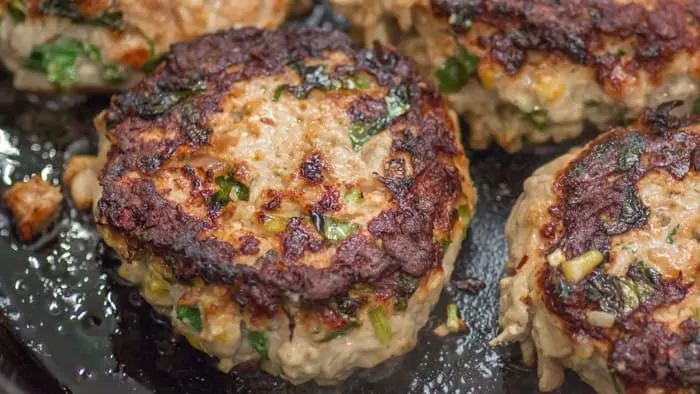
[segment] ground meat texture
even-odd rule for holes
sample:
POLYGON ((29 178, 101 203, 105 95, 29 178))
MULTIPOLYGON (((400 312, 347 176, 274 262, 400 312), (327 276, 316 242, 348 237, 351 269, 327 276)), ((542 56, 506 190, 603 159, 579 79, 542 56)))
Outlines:
POLYGON ((695 158, 700 148, 700 118, 693 116, 678 117, 673 114, 679 103, 668 103, 647 111, 630 128, 615 128, 602 135, 582 149, 563 156, 538 170, 525 183, 525 191, 514 208, 506 228, 509 251, 508 275, 501 283, 501 333, 494 343, 513 340, 522 342, 525 359, 537 359, 540 376, 540 390, 555 390, 562 382, 564 368, 572 368, 599 392, 615 392, 616 388, 637 393, 691 393, 697 382, 699 359, 697 336, 700 317, 698 291, 695 279, 700 262, 700 168, 695 158), (577 279, 567 270, 576 260, 590 256, 592 250, 602 256, 577 279))
POLYGON ((158 64, 161 56, 172 43, 189 40, 201 34, 235 26, 277 27, 285 18, 291 1, 281 0, 209 2, 205 4, 174 0, 156 1, 114 0, 94 1, 48 0, 23 0, 0 2, 0 14, 4 17, 0 28, 0 59, 14 74, 14 83, 17 88, 35 91, 49 91, 59 89, 113 91, 130 87, 158 64))
POLYGON ((367 367, 411 349, 450 273, 469 218, 456 212, 473 212, 475 196, 457 126, 439 94, 416 73, 414 65, 389 47, 355 50, 344 33, 313 29, 263 30, 249 28, 216 32, 173 47, 155 73, 130 90, 113 97, 110 107, 95 120, 105 140, 101 152, 107 151, 95 213, 98 229, 125 262, 120 270, 130 280, 141 284, 146 300, 171 314, 173 324, 193 345, 219 358, 224 371, 244 361, 260 360, 263 369, 297 383, 313 379, 325 385, 339 381, 361 366, 367 367), (376 334, 369 311, 387 321, 393 332, 376 334), (393 283, 407 275, 417 284, 408 291, 393 283), (392 298, 408 299, 406 310, 394 310, 392 298), (397 163, 410 166, 413 171, 396 171, 397 163), (299 365, 298 354, 307 355, 299 365))
POLYGON ((2 194, 3 199, 13 214, 17 225, 17 232, 21 240, 27 242, 31 241, 36 236, 45 230, 56 218, 60 210, 62 199, 63 198, 59 187, 55 186, 38 176, 34 176, 26 182, 20 182, 16 183, 2 194))
POLYGON ((600 127, 626 122, 637 117, 645 107, 656 106, 667 100, 687 100, 688 108, 699 95, 697 43, 700 14, 695 2, 680 0, 658 1, 636 0, 563 0, 559 1, 513 0, 414 0, 407 1, 337 0, 332 2, 349 17, 352 23, 363 30, 368 46, 375 40, 392 43, 417 60, 424 74, 434 79, 458 111, 464 113, 470 124, 469 144, 478 149, 486 148, 492 141, 509 151, 515 151, 531 144, 552 140, 558 142, 579 135, 586 120, 600 127))

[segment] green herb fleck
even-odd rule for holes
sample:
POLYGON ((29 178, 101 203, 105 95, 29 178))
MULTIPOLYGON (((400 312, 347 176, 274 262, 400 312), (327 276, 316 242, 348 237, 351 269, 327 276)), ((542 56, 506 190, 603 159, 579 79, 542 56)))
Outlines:
POLYGON ((70 86, 78 81, 78 59, 83 58, 88 58, 100 66, 102 77, 108 83, 121 83, 124 78, 119 66, 115 64, 103 64, 99 50, 95 46, 75 39, 60 39, 51 43, 34 46, 24 66, 31 70, 45 73, 48 81, 62 87, 70 86))
POLYGON ((457 55, 448 57, 435 71, 435 75, 438 82, 439 90, 445 93, 455 93, 460 91, 468 82, 470 78, 476 73, 478 65, 479 58, 471 53, 465 48, 461 47, 457 55))
POLYGON ((626 276, 622 277, 607 275, 596 270, 587 280, 585 290, 587 299, 592 302, 596 302, 604 312, 613 313, 619 316, 625 316, 637 309, 644 302, 651 298, 659 290, 663 280, 659 272, 641 263, 634 263, 630 267, 626 276))
POLYGON ((326 342, 330 341, 334 339, 345 335, 354 329, 360 326, 360 322, 356 319, 349 319, 345 327, 342 329, 332 331, 325 336, 322 340, 322 342, 326 342))
POLYGON ((698 99, 697 99, 693 102, 691 112, 695 115, 700 115, 700 98, 698 99))
POLYGON ((618 155, 617 168, 617 172, 626 172, 632 169, 640 160, 646 146, 645 142, 641 136, 633 133, 631 139, 625 143, 619 156, 618 155))
POLYGON ((667 236, 666 239, 666 243, 669 244, 673 244, 674 242, 674 238, 676 234, 679 227, 679 225, 676 225, 670 232, 667 236))
POLYGON ((256 331, 247 331, 247 338, 251 346, 263 359, 269 359, 268 350, 268 343, 264 332, 256 331))
POLYGON ((693 317, 696 321, 696 322, 700 323, 700 309, 695 309, 692 311, 693 317))
POLYGON ((381 343, 386 345, 390 343, 392 338, 392 331, 390 323, 385 310, 382 306, 375 306, 370 308, 367 313, 371 323, 374 329, 375 336, 381 343))
POLYGON ((273 96, 273 102, 278 102, 285 91, 287 91, 290 86, 289 84, 285 84, 278 86, 275 90, 273 96))
POLYGON ((351 90, 368 88, 370 86, 369 82, 357 76, 352 75, 339 78, 341 79, 331 77, 326 71, 326 65, 321 64, 313 66, 308 65, 300 61, 292 61, 288 65, 296 70, 302 79, 301 85, 291 85, 285 84, 278 87, 275 91, 273 97, 273 101, 277 102, 285 91, 289 91, 298 99, 306 99, 313 89, 332 90, 351 90))
POLYGON ((212 198, 212 204, 219 207, 222 207, 231 202, 231 192, 233 191, 239 201, 249 201, 249 187, 238 181, 235 180, 231 171, 230 175, 216 177, 215 182, 220 188, 214 195, 212 198))
POLYGON ((7 10, 14 22, 19 23, 24 22, 26 17, 25 8, 23 0, 11 0, 7 6, 7 10))
POLYGON ((407 113, 410 108, 410 99, 408 89, 404 84, 400 86, 392 89, 384 99, 387 107, 387 115, 373 121, 365 123, 355 123, 351 125, 349 134, 353 150, 358 153, 364 144, 368 142, 371 138, 383 130, 390 126, 395 119, 407 113))
POLYGON ((323 223, 320 231, 324 236, 327 239, 332 242, 339 242, 345 239, 357 231, 358 227, 356 224, 346 222, 334 219, 328 216, 323 216, 323 223))
POLYGON ((525 118, 539 130, 543 130, 547 127, 549 123, 548 112, 545 108, 536 108, 529 112, 524 113, 525 118))
POLYGON ((618 379, 613 373, 612 377, 613 383, 616 393, 617 394, 625 394, 625 391, 618 379))
POLYGON ((166 55, 162 55, 156 56, 152 56, 147 62, 142 65, 141 70, 146 73, 152 73, 164 59, 166 55))
POLYGON ((407 300, 405 297, 395 297, 393 303, 393 309, 398 312, 404 311, 406 310, 408 305, 407 300))
POLYGON ((594 100, 586 100, 584 103, 584 108, 589 109, 595 108, 599 108, 601 105, 602 104, 598 101, 594 100))
POLYGON ((469 219, 470 215, 470 208, 466 205, 461 205, 457 207, 457 209, 458 217, 463 220, 465 220, 469 219))
POLYGON ((360 189, 356 189, 352 191, 347 193, 344 197, 346 202, 350 204, 355 204, 359 203, 363 201, 363 197, 362 193, 360 189))
POLYGON ((442 240, 442 249, 443 253, 447 251, 449 248, 452 242, 451 240, 447 239, 446 240, 442 240))
POLYGON ((181 306, 176 308, 176 316, 179 320, 192 327, 197 331, 200 332, 202 331, 202 325, 201 316, 199 308, 186 306, 181 306))

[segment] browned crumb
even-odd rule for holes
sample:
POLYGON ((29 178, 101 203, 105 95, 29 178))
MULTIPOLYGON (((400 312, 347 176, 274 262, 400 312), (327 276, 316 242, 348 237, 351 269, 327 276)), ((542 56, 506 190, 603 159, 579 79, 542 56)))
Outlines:
POLYGON ((93 200, 93 195, 98 183, 97 179, 98 173, 98 161, 97 157, 89 155, 74 155, 69 160, 64 170, 63 181, 70 191, 70 196, 76 208, 80 210, 86 210, 91 207, 93 200))
POLYGON ((58 214, 62 200, 61 192, 59 187, 53 186, 48 182, 35 175, 29 181, 15 184, 3 194, 3 198, 13 213, 18 223, 18 233, 21 240, 26 242, 30 241, 37 235, 43 231, 51 224, 58 214))

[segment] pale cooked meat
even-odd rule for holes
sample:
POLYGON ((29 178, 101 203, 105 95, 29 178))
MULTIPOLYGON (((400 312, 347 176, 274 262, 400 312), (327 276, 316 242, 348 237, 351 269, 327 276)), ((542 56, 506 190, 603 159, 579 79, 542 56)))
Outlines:
POLYGON ((0 25, 0 59, 14 74, 14 83, 17 88, 35 91, 48 91, 61 89, 110 91, 124 89, 134 85, 144 74, 156 64, 159 58, 173 43, 189 40, 201 34, 231 27, 252 26, 271 28, 277 27, 286 17, 291 0, 232 1, 138 0, 73 1, 69 0, 27 0, 23 1, 0 1, 0 15, 3 19, 0 25))
POLYGON ((700 28, 700 9, 695 2, 682 0, 657 1, 653 0, 555 1, 509 0, 332 0, 355 25, 363 29, 367 45, 376 39, 396 45, 418 62, 426 76, 433 78, 458 112, 464 113, 470 124, 470 145, 481 150, 493 141, 510 152, 531 144, 570 139, 580 134, 585 120, 602 127, 636 118, 645 107, 658 105, 669 100, 687 100, 687 110, 699 96, 700 62, 696 44, 700 28))

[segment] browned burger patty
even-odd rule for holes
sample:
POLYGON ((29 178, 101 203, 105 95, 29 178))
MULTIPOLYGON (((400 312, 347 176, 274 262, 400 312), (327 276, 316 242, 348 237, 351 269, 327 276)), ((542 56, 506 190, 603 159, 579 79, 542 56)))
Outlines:
POLYGON ((99 230, 124 261, 119 273, 142 286, 145 299, 171 317, 175 329, 185 335, 195 347, 220 358, 222 370, 249 360, 259 360, 265 370, 297 383, 313 379, 323 384, 336 383, 358 368, 368 368, 411 349, 452 268, 476 199, 457 125, 439 94, 416 73, 413 64, 389 47, 355 50, 344 33, 310 29, 266 31, 251 28, 218 32, 172 48, 156 71, 133 89, 113 98, 111 106, 96 120, 111 145, 100 180, 102 191, 94 209, 99 230))
POLYGON ((493 342, 520 341, 526 361, 537 360, 541 391, 555 390, 563 381, 563 368, 571 368, 600 393, 695 393, 700 382, 700 208, 700 118, 679 118, 669 115, 674 103, 647 111, 640 121, 629 128, 616 128, 604 134, 579 151, 565 155, 535 172, 525 183, 525 188, 507 224, 506 233, 510 249, 508 276, 501 283, 501 335, 493 342))
POLYGON ((147 0, 0 0, 0 61, 14 73, 14 84, 19 89, 42 91, 62 89, 83 90, 120 90, 133 86, 157 61, 172 43, 189 40, 201 34, 225 28, 247 26, 273 28, 281 24, 287 13, 289 0, 262 0, 258 1, 238 0, 215 1, 147 0))
POLYGON ((364 29, 367 42, 376 39, 393 42, 418 61, 425 73, 433 77, 458 111, 465 113, 471 127, 470 145, 484 149, 492 140, 509 151, 519 150, 524 144, 572 138, 581 132, 583 120, 592 121, 600 126, 636 118, 644 108, 675 99, 693 101, 698 95, 700 6, 696 1, 672 0, 395 0, 386 1, 357 0, 333 0, 350 18, 354 24, 364 29))

